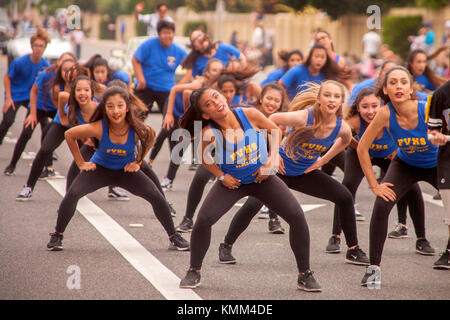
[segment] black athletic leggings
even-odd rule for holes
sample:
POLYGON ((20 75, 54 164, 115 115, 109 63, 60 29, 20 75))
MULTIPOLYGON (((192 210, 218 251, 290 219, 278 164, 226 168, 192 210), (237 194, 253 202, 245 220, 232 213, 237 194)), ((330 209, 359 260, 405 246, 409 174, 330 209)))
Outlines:
MULTIPOLYGON (((146 176, 150 178, 157 188, 163 195, 165 197, 164 193, 161 186, 156 174, 154 172, 148 163, 144 161, 141 166, 141 170, 145 173, 146 176)), ((66 187, 67 192, 73 182, 80 172, 79 168, 75 161, 73 161, 69 169, 67 174, 66 187)), ((80 147, 80 152, 82 156, 85 161, 89 161, 95 153, 95 148, 85 144, 80 147)))
MULTIPOLYGON (((397 197, 397 201, 386 201, 379 197, 376 198, 370 223, 370 261, 371 265, 380 265, 383 248, 387 236, 388 222, 389 215, 396 202, 403 197, 410 190, 411 186, 420 181, 426 181, 437 189, 437 171, 436 167, 432 168, 422 168, 409 165, 404 162, 395 156, 391 162, 382 182, 388 182, 393 184, 392 188, 397 197)), ((411 218, 418 216, 416 212, 411 212, 411 218)), ((409 209, 414 211, 418 209, 415 206, 409 209)))
POLYGON ((168 204, 164 197, 149 177, 148 177, 140 170, 136 172, 125 172, 123 170, 111 170, 98 165, 95 171, 83 171, 75 178, 60 205, 58 211, 57 223, 55 229, 58 232, 64 232, 75 212, 78 201, 84 196, 106 186, 115 185, 120 187, 146 200, 150 203, 157 218, 162 225, 169 236, 173 235, 176 233, 168 204))
MULTIPOLYGON (((166 176, 169 180, 174 180, 178 169, 180 165, 175 163, 172 160, 172 151, 175 146, 180 142, 178 141, 173 141, 171 138, 172 134, 175 130, 179 128, 178 122, 178 118, 176 116, 175 119, 174 126, 168 130, 162 127, 161 128, 158 134, 155 142, 150 153, 149 159, 154 160, 159 152, 165 140, 168 139, 170 152, 170 158, 169 167, 166 176)), ((167 109, 167 102, 164 107, 164 111, 163 115, 165 116, 167 109)), ((179 155, 181 160, 183 154, 183 150, 181 150, 179 155)))
MULTIPOLYGON (((36 126, 33 129, 30 124, 28 127, 23 126, 22 131, 15 146, 11 160, 9 166, 15 168, 18 161, 33 133, 36 126)), ((41 137, 41 145, 45 136, 48 131, 50 123, 49 118, 55 118, 56 110, 52 111, 48 111, 37 109, 37 122, 40 123, 42 132, 41 137)), ((46 161, 45 166, 52 166, 53 162, 52 154, 50 154, 46 161)), ((26 117, 31 113, 29 108, 26 117)))
POLYGON ((31 188, 34 189, 36 183, 43 169, 48 158, 61 144, 65 140, 64 133, 68 128, 61 125, 55 122, 52 122, 49 127, 48 131, 43 140, 40 148, 34 160, 33 161, 26 185, 31 188))
MULTIPOLYGON (((321 168, 322 171, 331 176, 334 172, 336 167, 339 167, 344 173, 345 165, 345 150, 339 153, 334 157, 326 164, 321 168)), ((328 150, 321 155, 323 156, 328 150)))
MULTIPOLYGON (((277 175, 290 189, 301 192, 308 195, 334 202, 340 209, 339 211, 346 240, 348 247, 358 245, 356 225, 352 196, 346 187, 320 170, 314 170, 312 172, 298 176, 285 176, 278 174, 277 175)), ((248 211, 240 211, 235 214, 225 237, 225 243, 232 245, 243 231, 247 228, 251 220, 262 206, 249 198, 252 202, 248 206, 248 211)), ((282 210, 274 211, 281 217, 282 210)))
MULTIPOLYGON (((406 217, 407 207, 409 206, 412 219, 417 237, 420 238, 425 238, 425 228, 424 223, 425 209, 422 194, 419 185, 415 183, 403 198, 399 199, 397 206, 398 214, 400 223, 406 224, 406 217)), ((361 168, 357 153, 355 149, 349 146, 346 151, 344 178, 342 184, 347 187, 351 193, 354 200, 358 188, 364 176, 364 174, 361 168)), ((383 172, 387 172, 391 160, 382 158, 371 158, 372 164, 378 166, 383 172)), ((342 232, 339 216, 338 207, 335 207, 332 234, 338 235, 342 232)))
POLYGON ((11 107, 4 113, 3 114, 2 122, 0 124, 0 144, 2 144, 3 140, 7 133, 9 129, 13 124, 15 120, 16 115, 20 107, 28 108, 29 100, 26 100, 22 101, 14 101, 14 106, 16 107, 11 107))
POLYGON ((296 260, 299 272, 303 272, 309 269, 310 239, 308 226, 303 211, 295 198, 284 183, 277 176, 271 176, 261 183, 254 183, 242 185, 237 189, 232 190, 225 187, 221 181, 216 181, 204 201, 200 209, 191 234, 191 259, 190 263, 192 268, 201 269, 202 263, 210 244, 212 227, 224 214, 230 210, 237 201, 246 196, 252 196, 260 200, 269 208, 280 213, 280 215, 290 226, 289 238, 290 244, 296 260))

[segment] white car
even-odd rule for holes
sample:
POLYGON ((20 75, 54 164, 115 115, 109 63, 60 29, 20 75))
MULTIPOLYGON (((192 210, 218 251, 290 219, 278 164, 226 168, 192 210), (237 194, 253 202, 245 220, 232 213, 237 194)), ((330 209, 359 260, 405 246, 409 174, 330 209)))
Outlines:
MULTIPOLYGON (((70 52, 75 54, 75 49, 73 45, 70 40, 66 39, 67 35, 62 37, 57 31, 48 28, 47 32, 51 40, 47 46, 44 52, 43 57, 48 60, 51 64, 55 62, 59 58, 62 53, 66 52, 70 52)), ((20 31, 15 38, 8 41, 7 47, 8 63, 8 67, 15 58, 31 53, 30 39, 37 30, 33 28, 31 28, 20 31)))

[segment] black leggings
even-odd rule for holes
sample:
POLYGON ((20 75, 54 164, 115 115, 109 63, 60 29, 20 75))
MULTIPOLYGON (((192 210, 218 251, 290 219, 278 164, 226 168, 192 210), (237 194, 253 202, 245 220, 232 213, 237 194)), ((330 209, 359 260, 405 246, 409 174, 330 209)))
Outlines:
MULTIPOLYGON (((301 192, 308 195, 334 202, 339 208, 340 217, 343 222, 343 228, 348 248, 358 244, 354 208, 351 194, 346 187, 320 170, 314 170, 312 172, 298 176, 285 176, 277 174, 281 179, 290 189, 301 192)), ((251 220, 262 206, 251 199, 252 202, 248 205, 249 211, 240 211, 234 216, 227 233, 225 237, 225 243, 232 245, 243 231, 247 228, 251 220)), ((281 216, 282 210, 274 211, 281 216)))
MULTIPOLYGON (((172 152, 174 148, 180 141, 173 141, 171 138, 172 134, 175 130, 179 128, 178 122, 178 118, 176 116, 175 118, 174 126, 168 130, 163 127, 161 127, 156 139, 155 143, 152 148, 149 158, 153 161, 156 157, 160 150, 165 140, 168 139, 170 152, 170 158, 169 167, 166 176, 169 179, 173 181, 175 178, 179 165, 172 160, 172 152)), ((167 102, 164 108, 164 117, 167 111, 167 102)), ((181 150, 179 156, 181 160, 183 154, 183 150, 181 150)))
MULTIPOLYGON (((415 183, 403 198, 399 199, 397 206, 398 214, 400 223, 406 224, 406 218, 407 206, 409 206, 411 215, 415 228, 416 234, 418 238, 425 238, 425 228, 424 223, 425 209, 422 194, 419 185, 415 183)), ((364 176, 357 154, 356 150, 350 147, 346 151, 345 166, 344 177, 342 184, 347 187, 351 193, 354 200, 358 188, 364 176)), ((378 166, 383 172, 387 172, 391 160, 382 158, 371 158, 372 164, 378 166)), ((332 234, 338 235, 342 232, 339 216, 338 207, 335 207, 332 234)))
POLYGON ((2 144, 3 140, 7 133, 9 129, 13 124, 15 120, 16 115, 18 111, 21 106, 28 108, 29 100, 26 100, 22 101, 14 101, 14 108, 12 107, 9 108, 6 113, 3 113, 3 118, 1 123, 0 124, 0 144, 2 144))
POLYGON ((60 124, 52 122, 49 127, 48 131, 43 140, 40 148, 34 160, 33 161, 26 185, 31 188, 34 189, 36 183, 43 169, 48 158, 61 144, 64 140, 64 133, 68 128, 63 126, 60 124))
POLYGON ((309 269, 310 239, 308 226, 303 211, 295 198, 284 183, 277 176, 271 176, 261 183, 254 183, 242 185, 237 189, 232 190, 225 187, 220 181, 216 181, 212 188, 206 197, 199 211, 198 216, 192 230, 191 241, 191 259, 190 263, 192 268, 201 269, 203 259, 209 247, 211 239, 211 231, 212 227, 225 213, 229 211, 238 200, 246 196, 252 196, 260 200, 269 208, 280 213, 280 215, 290 226, 289 238, 290 244, 296 260, 299 272, 303 272, 309 269))
MULTIPOLYGON (((437 189, 437 171, 436 167, 432 168, 422 168, 408 165, 396 156, 391 162, 382 182, 388 182, 393 184, 392 188, 396 195, 397 199, 401 199, 410 189, 412 185, 420 181, 426 181, 437 189)), ((387 236, 388 222, 389 215, 393 207, 398 200, 394 202, 390 201, 386 201, 377 196, 374 206, 370 223, 370 261, 371 265, 380 265, 383 248, 387 236)), ((419 215, 415 212, 418 209, 414 206, 410 208, 412 218, 419 215)))
MULTIPOLYGON (((146 176, 150 178, 157 188, 163 195, 165 197, 164 193, 161 186, 156 174, 155 174, 148 163, 144 161, 141 166, 141 170, 145 173, 146 176)), ((79 168, 75 161, 73 161, 69 169, 67 174, 66 187, 67 192, 73 182, 80 172, 79 168)), ((95 153, 95 149, 90 146, 85 144, 80 147, 80 152, 82 156, 85 161, 89 161, 95 153)))
POLYGON ((57 222, 55 230, 60 233, 64 232, 75 212, 78 201, 84 196, 106 186, 112 185, 116 185, 148 201, 152 206, 155 214, 169 236, 173 235, 176 233, 168 204, 153 182, 140 170, 136 172, 125 172, 122 170, 111 170, 98 165, 95 171, 83 171, 76 177, 59 206, 57 222))
MULTIPOLYGON (((30 124, 28 127, 23 126, 22 131, 15 146, 11 160, 9 166, 15 168, 18 161, 33 133, 36 127, 32 128, 30 124)), ((37 109, 37 122, 40 122, 42 132, 41 137, 41 145, 43 141, 45 136, 48 131, 50 123, 49 118, 54 118, 56 111, 47 111, 37 109)), ((51 153, 46 161, 45 166, 51 166, 53 163, 53 159, 51 153)), ((27 117, 30 113, 30 109, 28 109, 27 117)))
MULTIPOLYGON (((331 176, 333 173, 336 167, 339 167, 344 173, 345 167, 345 151, 341 151, 326 164, 321 168, 322 171, 331 176)), ((323 156, 327 151, 326 151, 321 155, 323 156)))

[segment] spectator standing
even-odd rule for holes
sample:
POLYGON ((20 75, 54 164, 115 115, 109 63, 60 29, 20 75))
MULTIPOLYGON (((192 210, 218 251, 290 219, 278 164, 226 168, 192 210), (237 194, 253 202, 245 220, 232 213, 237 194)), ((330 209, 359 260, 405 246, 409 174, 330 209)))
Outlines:
POLYGON ((135 9, 134 15, 136 19, 140 22, 147 24, 147 36, 152 37, 158 37, 157 27, 159 20, 165 20, 173 23, 175 21, 171 17, 166 15, 168 7, 165 3, 159 3, 156 7, 156 13, 143 15, 140 13, 144 10, 145 2, 140 2, 135 9))
POLYGON ((363 35, 362 41, 364 46, 364 53, 371 57, 371 58, 376 59, 378 55, 378 50, 381 43, 381 38, 379 34, 374 30, 370 30, 370 31, 363 35))

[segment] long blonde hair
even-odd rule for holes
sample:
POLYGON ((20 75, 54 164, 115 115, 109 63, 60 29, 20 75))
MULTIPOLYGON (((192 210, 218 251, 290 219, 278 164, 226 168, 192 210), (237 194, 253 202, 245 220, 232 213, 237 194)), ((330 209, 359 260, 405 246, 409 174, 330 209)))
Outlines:
POLYGON ((345 89, 343 84, 334 80, 327 80, 319 84, 312 82, 305 84, 307 88, 297 94, 289 106, 289 112, 303 110, 309 107, 312 109, 313 115, 313 125, 296 129, 287 136, 284 146, 285 152, 289 158, 294 159, 296 150, 298 149, 300 145, 312 137, 320 127, 322 124, 322 115, 320 109, 320 105, 317 100, 320 96, 323 87, 329 84, 337 85, 341 90, 342 98, 341 105, 336 113, 337 118, 342 118, 343 114, 343 105, 345 98, 345 89))

